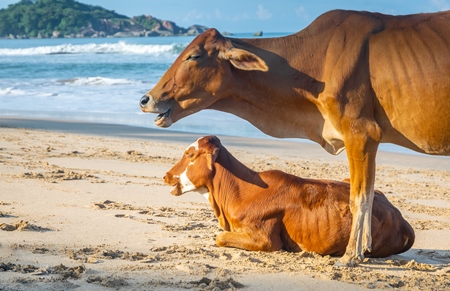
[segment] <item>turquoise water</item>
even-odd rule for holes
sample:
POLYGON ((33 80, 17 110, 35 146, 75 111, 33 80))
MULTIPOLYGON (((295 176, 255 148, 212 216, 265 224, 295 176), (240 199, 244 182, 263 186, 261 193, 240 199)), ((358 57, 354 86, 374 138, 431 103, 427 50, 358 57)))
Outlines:
MULTIPOLYGON (((194 37, 151 37, 145 38, 56 39, 0 40, 0 115, 48 118, 58 118, 139 126, 155 128, 153 122, 155 115, 142 113, 138 103, 141 96, 152 88, 186 46, 194 37)), ((262 133, 247 122, 232 115, 208 110, 187 118, 171 127, 170 130, 229 135, 241 135, 253 137, 265 137, 262 133)), ((240 34, 235 37, 252 37, 252 34, 240 34)), ((267 36, 280 36, 285 34, 271 34, 267 36)))
MULTIPOLYGON (((187 45, 194 37, 150 37, 144 38, 57 39, 0 40, 0 115, 7 116, 52 118, 121 124, 156 128, 153 122, 155 115, 142 113, 138 103, 141 96, 151 89, 187 45)), ((269 138, 247 122, 235 116, 215 111, 205 110, 174 124, 169 130, 196 132, 202 134, 231 135, 269 138)), ((382 150, 402 152, 411 152, 405 149, 391 145, 381 145, 382 150)), ((232 37, 252 37, 252 34, 239 34, 232 37)), ((270 37, 288 35, 286 33, 264 35, 270 37)))

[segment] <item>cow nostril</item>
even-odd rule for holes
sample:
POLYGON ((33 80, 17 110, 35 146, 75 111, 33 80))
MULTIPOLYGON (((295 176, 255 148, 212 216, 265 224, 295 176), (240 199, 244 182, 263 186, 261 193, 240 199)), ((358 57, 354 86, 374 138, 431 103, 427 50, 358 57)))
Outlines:
POLYGON ((144 95, 140 100, 140 105, 141 107, 145 107, 149 101, 149 97, 146 95, 144 95))

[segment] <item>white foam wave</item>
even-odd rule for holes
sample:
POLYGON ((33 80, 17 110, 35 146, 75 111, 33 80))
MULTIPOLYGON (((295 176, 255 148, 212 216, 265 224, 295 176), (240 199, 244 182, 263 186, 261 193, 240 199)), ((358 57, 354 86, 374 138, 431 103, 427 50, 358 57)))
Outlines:
POLYGON ((184 46, 179 44, 129 44, 123 41, 116 43, 108 43, 96 44, 94 43, 77 45, 69 44, 64 44, 53 46, 41 46, 26 48, 0 48, 0 55, 6 55, 10 56, 21 55, 40 55, 63 54, 134 54, 151 55, 172 54, 177 55, 184 46))
POLYGON ((22 95, 26 93, 25 91, 18 89, 17 89, 13 87, 7 87, 9 88, 1 89, 0 87, 0 96, 5 96, 9 95, 11 96, 22 95))
POLYGON ((116 78, 93 77, 88 77, 84 78, 75 78, 71 79, 59 80, 57 82, 65 85, 80 86, 100 86, 123 85, 138 84, 142 82, 140 82, 135 80, 116 78))

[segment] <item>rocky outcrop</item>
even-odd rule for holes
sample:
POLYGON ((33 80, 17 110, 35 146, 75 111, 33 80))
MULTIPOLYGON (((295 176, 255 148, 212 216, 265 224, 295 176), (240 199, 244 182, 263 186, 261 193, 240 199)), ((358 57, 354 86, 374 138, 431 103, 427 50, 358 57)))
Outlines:
POLYGON ((80 3, 74 0, 22 0, 15 4, 11 4, 5 9, 0 9, 0 37, 17 38, 42 38, 83 37, 118 37, 151 36, 196 35, 203 32, 206 28, 204 26, 194 25, 186 29, 177 25, 172 21, 158 19, 150 15, 143 14, 138 16, 130 17, 116 13, 115 11, 96 6, 80 3))
MULTIPOLYGON (((175 22, 169 21, 162 21, 148 15, 145 17, 149 20, 154 20, 156 23, 152 29, 147 29, 141 25, 131 21, 123 21, 115 22, 105 19, 100 20, 94 23, 90 22, 85 26, 81 27, 77 32, 71 31, 65 34, 62 33, 56 29, 51 35, 46 35, 38 34, 37 38, 92 38, 115 37, 145 37, 168 36, 194 36, 200 34, 209 28, 201 25, 192 25, 187 28, 179 27, 175 22)), ((10 35, 9 38, 30 38, 26 35, 10 35)))
POLYGON ((197 35, 208 29, 208 27, 200 25, 192 25, 187 28, 179 27, 175 22, 169 21, 160 21, 147 14, 147 20, 154 20, 157 24, 150 30, 138 24, 131 21, 127 22, 122 21, 114 24, 111 20, 104 19, 94 24, 89 22, 89 25, 81 28, 78 33, 72 33, 67 35, 63 35, 56 31, 52 34, 52 38, 63 37, 141 37, 168 36, 190 36, 197 35))
POLYGON ((200 25, 192 25, 191 27, 190 25, 186 32, 186 35, 196 35, 200 34, 206 30, 208 29, 208 27, 200 25))
POLYGON ((206 30, 208 29, 208 27, 200 25, 193 25, 186 28, 188 29, 177 26, 174 22, 170 21, 163 21, 162 23, 158 23, 152 30, 144 32, 145 37, 146 36, 166 36, 183 35, 187 36, 192 35, 196 35, 200 34, 206 30))

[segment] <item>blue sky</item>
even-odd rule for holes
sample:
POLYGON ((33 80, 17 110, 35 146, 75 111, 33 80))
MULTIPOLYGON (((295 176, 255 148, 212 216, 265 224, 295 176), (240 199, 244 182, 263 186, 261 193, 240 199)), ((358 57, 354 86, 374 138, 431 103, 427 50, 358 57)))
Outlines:
MULTIPOLYGON (((326 11, 334 9, 346 9, 374 11, 389 14, 406 14, 450 10, 450 0, 343 0, 339 1, 333 0, 300 1, 290 0, 230 0, 224 1, 214 0, 78 0, 82 3, 101 6, 107 9, 129 16, 148 14, 163 20, 170 20, 183 27, 187 27, 193 24, 198 24, 216 28, 220 31, 226 31, 235 33, 260 31, 269 32, 294 32, 302 29, 318 16, 326 11)), ((0 0, 0 9, 5 8, 10 4, 18 2, 20 0, 0 0)))

